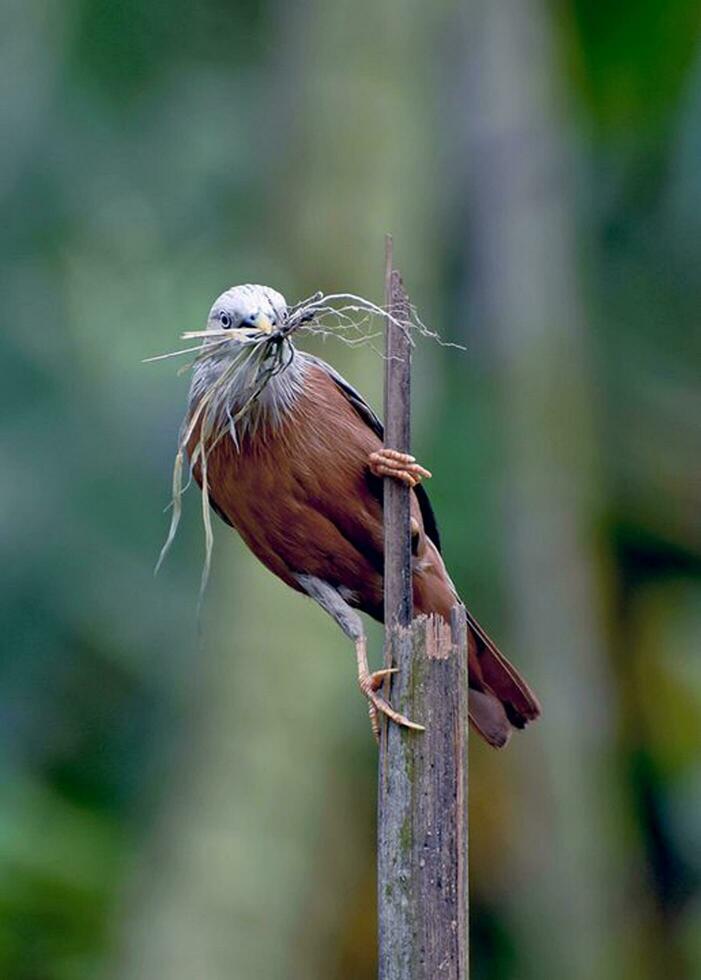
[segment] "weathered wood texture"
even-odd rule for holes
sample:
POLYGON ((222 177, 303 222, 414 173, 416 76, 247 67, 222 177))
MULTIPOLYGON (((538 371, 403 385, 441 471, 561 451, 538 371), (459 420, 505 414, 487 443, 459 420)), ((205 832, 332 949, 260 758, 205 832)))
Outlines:
MULTIPOLYGON (((468 975, 468 862, 467 767, 468 695, 466 622, 462 607, 454 608, 450 625, 437 617, 422 617, 412 622, 411 552, 409 490, 397 480, 385 479, 384 498, 385 548, 385 664, 400 667, 392 679, 388 696, 395 707, 412 719, 427 726, 423 734, 384 722, 381 731, 378 798, 378 899, 380 980, 465 980, 468 975)), ((385 299, 391 316, 386 324, 385 446, 406 452, 410 451, 410 340, 400 323, 409 321, 409 302, 399 274, 393 267, 392 242, 388 235, 386 253, 385 299)))
MULTIPOLYGON (((392 239, 388 236, 386 244, 385 302, 392 319, 386 321, 384 413, 385 446, 403 452, 410 452, 410 392, 411 348, 408 332, 399 325, 409 320, 409 303, 399 272, 392 268, 392 239)), ((398 480, 384 479, 385 566, 384 589, 385 623, 408 625, 412 618, 410 517, 409 489, 398 480)))
POLYGON ((436 617, 420 617, 408 628, 396 626, 390 631, 391 653, 400 672, 393 677, 391 701, 402 713, 426 726, 425 733, 418 733, 390 724, 383 735, 379 790, 378 898, 379 912, 379 980, 466 980, 468 965, 467 664, 465 618, 461 607, 455 607, 451 625, 436 617))

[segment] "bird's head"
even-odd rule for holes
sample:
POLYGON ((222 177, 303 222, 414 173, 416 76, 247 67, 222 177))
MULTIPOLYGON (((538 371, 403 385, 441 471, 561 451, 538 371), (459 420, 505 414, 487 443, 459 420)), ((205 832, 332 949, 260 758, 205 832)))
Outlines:
POLYGON ((232 339, 238 339, 242 341, 257 341, 273 335, 282 328, 287 317, 287 303, 282 295, 270 287, 260 285, 246 284, 230 288, 216 299, 209 313, 207 324, 207 331, 232 331, 232 339))

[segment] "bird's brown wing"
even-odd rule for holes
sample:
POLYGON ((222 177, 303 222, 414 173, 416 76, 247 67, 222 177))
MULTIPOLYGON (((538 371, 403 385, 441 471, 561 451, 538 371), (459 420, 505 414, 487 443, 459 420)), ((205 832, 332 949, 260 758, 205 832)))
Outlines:
MULTIPOLYGON (((362 420, 380 439, 384 442, 384 429, 381 421, 359 392, 325 361, 312 355, 305 354, 305 358, 312 362, 325 372, 332 380, 362 420)), ((435 516, 426 490, 422 484, 418 484, 413 489, 419 504, 425 532, 435 545, 440 555, 441 551, 440 536, 435 516)))

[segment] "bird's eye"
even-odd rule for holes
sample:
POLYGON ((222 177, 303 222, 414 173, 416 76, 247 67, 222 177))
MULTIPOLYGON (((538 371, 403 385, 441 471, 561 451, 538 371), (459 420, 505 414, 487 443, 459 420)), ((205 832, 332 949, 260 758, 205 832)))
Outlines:
POLYGON ((230 316, 226 312, 222 312, 219 317, 221 325, 223 329, 227 329, 231 327, 232 321, 230 316))

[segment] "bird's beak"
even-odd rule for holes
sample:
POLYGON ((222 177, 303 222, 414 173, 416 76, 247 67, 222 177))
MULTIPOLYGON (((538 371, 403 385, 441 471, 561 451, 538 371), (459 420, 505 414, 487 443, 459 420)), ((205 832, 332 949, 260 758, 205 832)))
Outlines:
POLYGON ((268 317, 263 313, 259 313, 255 324, 258 329, 267 334, 271 334, 274 329, 273 325, 268 317))

